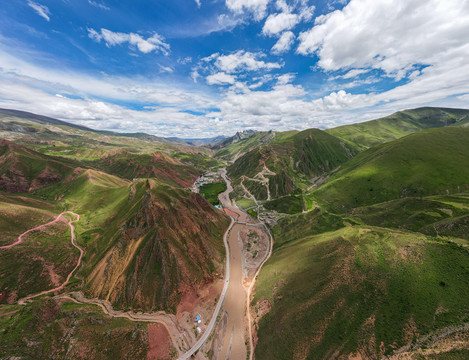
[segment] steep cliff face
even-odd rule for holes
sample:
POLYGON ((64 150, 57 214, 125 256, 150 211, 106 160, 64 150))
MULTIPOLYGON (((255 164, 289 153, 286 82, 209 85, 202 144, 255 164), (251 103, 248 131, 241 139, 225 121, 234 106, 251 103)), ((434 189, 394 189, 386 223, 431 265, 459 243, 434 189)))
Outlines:
POLYGON ((16 144, 4 139, 0 139, 0 189, 9 193, 26 192, 32 191, 59 182, 73 172, 77 165, 72 161, 64 159, 59 159, 45 155, 16 144))
POLYGON ((139 309, 146 311, 157 310, 174 311, 184 293, 197 288, 203 281, 208 282, 214 278, 216 274, 222 272, 224 255, 223 234, 229 223, 227 218, 209 204, 200 195, 165 185, 152 186, 148 181, 148 189, 137 204, 138 209, 122 226, 115 242, 96 266, 88 278, 87 288, 92 295, 109 300, 115 307, 139 309))

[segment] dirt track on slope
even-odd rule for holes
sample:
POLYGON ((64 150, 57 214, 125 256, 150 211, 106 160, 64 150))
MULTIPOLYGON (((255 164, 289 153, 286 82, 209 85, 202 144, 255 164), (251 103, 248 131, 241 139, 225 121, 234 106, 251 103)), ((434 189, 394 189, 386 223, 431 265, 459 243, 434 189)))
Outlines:
POLYGON ((76 217, 76 220, 69 220, 67 223, 70 228, 71 232, 71 242, 73 246, 79 250, 80 254, 79 258, 76 265, 73 269, 69 274, 64 282, 60 285, 52 289, 43 291, 39 293, 33 295, 29 295, 19 300, 17 304, 24 305, 28 300, 50 293, 54 293, 59 291, 63 289, 69 282, 74 273, 81 264, 82 259, 84 252, 76 243, 75 228, 73 223, 80 220, 80 216, 72 211, 66 211, 58 215, 55 220, 43 225, 41 225, 24 233, 20 235, 19 239, 16 243, 9 245, 10 248, 21 243, 20 238, 26 234, 34 230, 39 230, 46 226, 50 225, 58 220, 62 216, 66 213, 70 214, 76 217))
POLYGON ((55 219, 45 224, 40 225, 30 229, 19 235, 17 240, 13 243, 8 245, 0 246, 0 249, 9 249, 14 247, 20 244, 24 241, 23 238, 30 233, 34 231, 41 230, 45 227, 46 227, 60 221, 60 218, 66 213, 73 213, 69 211, 65 211, 56 216, 55 219))

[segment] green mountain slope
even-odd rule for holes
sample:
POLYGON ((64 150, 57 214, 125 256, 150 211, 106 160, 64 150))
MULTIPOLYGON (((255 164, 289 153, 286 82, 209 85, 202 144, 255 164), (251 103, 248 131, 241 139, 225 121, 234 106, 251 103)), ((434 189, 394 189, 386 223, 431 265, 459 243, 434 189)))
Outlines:
MULTIPOLYGON (((223 266, 224 250, 222 238, 229 220, 199 195, 178 187, 167 185, 163 179, 138 179, 132 182, 96 170, 85 170, 70 182, 46 191, 49 198, 60 198, 62 203, 82 215, 82 221, 76 224, 79 243, 85 248, 84 265, 78 274, 85 278, 85 289, 90 296, 111 300, 116 308, 130 308, 148 311, 155 310, 174 311, 184 293, 195 289, 204 281, 210 281, 223 266)), ((41 196, 46 196, 45 189, 41 196)))
MULTIPOLYGON (((341 140, 318 129, 308 129, 277 141, 270 144, 258 146, 236 160, 228 169, 228 174, 235 184, 239 185, 244 177, 243 185, 259 200, 267 200, 274 199, 291 194, 296 189, 303 191, 308 189, 313 183, 322 181, 342 164, 346 162, 358 152, 354 147, 345 145, 341 140)), ((243 189, 238 186, 237 190, 239 194, 243 194, 243 189)))
MULTIPOLYGON (((290 241, 288 233, 283 228, 277 232, 276 238, 287 237, 264 266, 257 281, 253 303, 254 313, 265 314, 260 318, 256 318, 258 342, 256 348, 256 359, 294 359, 299 358, 324 359, 335 358, 346 359, 354 355, 363 358, 380 358, 424 335, 469 321, 467 303, 469 264, 467 250, 456 245, 417 234, 363 226, 349 226, 338 230, 290 241)), ((292 221, 288 227, 293 230, 299 225, 292 221)))
POLYGON ((397 140, 377 146, 361 153, 347 163, 326 183, 321 186, 314 192, 314 196, 323 204, 338 211, 400 198, 441 194, 453 194, 468 190, 469 182, 469 128, 446 127, 418 132, 397 140))
POLYGON ((53 220, 55 213, 56 206, 50 202, 6 194, 0 192, 0 230, 1 234, 0 241, 0 246, 7 245, 17 240, 18 235, 33 227, 46 223, 53 220))
MULTIPOLYGON (((252 303, 257 332, 256 359, 287 359, 304 358, 319 359, 382 358, 392 354, 401 347, 434 346, 425 337, 437 338, 438 334, 450 334, 469 322, 469 313, 465 294, 469 292, 469 237, 469 205, 467 191, 469 187, 469 129, 462 127, 443 127, 418 132, 368 149, 341 165, 339 170, 312 192, 312 197, 321 207, 305 213, 282 218, 272 230, 275 239, 273 253, 259 274, 252 303)), ((468 351, 442 351, 441 358, 464 359, 468 351)), ((459 342, 453 338, 447 345, 459 342)), ((461 336, 467 338, 467 330, 461 336)))
POLYGON ((0 326, 2 333, 0 340, 0 347, 2 354, 11 358, 30 359, 65 359, 69 358, 78 359, 145 359, 148 351, 150 335, 148 329, 152 325, 140 324, 136 326, 131 320, 106 316, 99 308, 93 305, 84 305, 72 303, 64 303, 57 299, 39 299, 25 306, 12 305, 3 307, 0 313, 0 326))
POLYGON ((0 189, 10 193, 17 192, 27 192, 47 186, 61 181, 71 174, 76 167, 81 165, 74 161, 44 155, 35 151, 15 144, 4 139, 0 139, 0 189))
POLYGON ((218 161, 210 157, 212 150, 204 147, 196 147, 147 134, 141 133, 128 134, 94 130, 55 119, 21 111, 0 109, 0 138, 4 138, 43 154, 86 162, 89 166, 111 171, 112 173, 129 178, 134 171, 139 176, 153 176, 151 166, 164 166, 169 161, 171 165, 179 160, 183 164, 187 166, 177 176, 185 177, 184 172, 192 173, 185 178, 189 180, 195 171, 189 167, 194 167, 205 170, 212 166, 218 165, 218 161), (118 158, 121 164, 110 164, 118 161, 112 158, 118 153, 123 153, 118 158), (155 153, 157 158, 165 157, 163 162, 156 159, 155 163, 151 163, 155 153), (125 165, 132 168, 126 170, 117 168, 125 165))
POLYGON ((449 236, 466 240, 468 241, 458 240, 463 243, 469 244, 469 193, 462 193, 455 195, 446 195, 432 196, 421 198, 406 198, 394 200, 365 207, 353 209, 350 215, 355 219, 370 225, 391 228, 407 229, 413 231, 435 236, 449 236))
POLYGON ((118 308, 133 308, 147 311, 156 310, 164 310, 174 312, 184 293, 198 288, 204 281, 210 282, 223 267, 224 251, 222 236, 229 222, 225 216, 206 202, 201 196, 182 189, 155 183, 151 180, 138 183, 132 200, 122 201, 117 208, 115 219, 105 222, 106 230, 101 233, 99 223, 86 232, 90 257, 85 270, 87 277, 85 288, 91 296, 108 299, 118 308))
POLYGON ((335 136, 362 149, 366 149, 379 144, 397 139, 409 134, 423 130, 437 127, 452 126, 466 126, 469 116, 469 110, 462 109, 438 108, 425 107, 416 109, 401 111, 386 117, 366 122, 342 126, 326 130, 330 134, 335 136))
POLYGON ((246 131, 241 133, 237 133, 235 136, 228 138, 221 142, 211 147, 216 150, 215 157, 228 161, 233 161, 243 155, 259 146, 281 141, 294 135, 299 131, 293 130, 294 131, 280 132, 269 131, 267 132, 260 132, 246 131))
POLYGON ((229 175, 234 178, 238 178, 243 175, 253 177, 263 169, 264 164, 271 170, 275 172, 286 172, 290 174, 300 174, 309 177, 319 176, 334 169, 342 163, 350 159, 357 152, 352 148, 348 148, 338 139, 319 129, 308 129, 271 144, 260 146, 249 152, 234 162, 228 169, 229 175))

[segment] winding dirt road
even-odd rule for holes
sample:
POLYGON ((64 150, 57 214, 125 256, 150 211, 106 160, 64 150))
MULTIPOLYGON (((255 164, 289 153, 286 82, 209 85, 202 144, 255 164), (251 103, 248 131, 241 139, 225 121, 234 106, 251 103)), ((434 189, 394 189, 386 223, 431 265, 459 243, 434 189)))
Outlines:
POLYGON ((80 216, 72 211, 66 211, 58 215, 55 220, 43 225, 41 225, 24 233, 19 237, 18 241, 13 244, 9 245, 10 248, 22 242, 22 237, 28 233, 34 230, 39 230, 44 227, 50 225, 58 220, 62 216, 66 213, 71 214, 77 218, 74 220, 68 220, 67 224, 70 228, 71 232, 71 242, 74 247, 78 249, 80 253, 79 258, 76 265, 73 269, 68 275, 65 281, 59 286, 52 289, 43 291, 39 293, 27 296, 19 300, 18 299, 18 304, 23 305, 29 300, 49 293, 53 293, 62 290, 69 282, 74 273, 81 264, 82 259, 84 252, 76 243, 75 228, 73 223, 80 220, 80 216))
POLYGON ((65 211, 56 216, 53 220, 45 224, 40 225, 26 231, 20 235, 19 235, 17 240, 13 243, 8 245, 0 246, 0 249, 9 249, 18 245, 22 243, 25 236, 34 231, 41 230, 45 227, 46 227, 55 223, 59 221, 62 216, 66 213, 70 213, 67 211, 65 211))

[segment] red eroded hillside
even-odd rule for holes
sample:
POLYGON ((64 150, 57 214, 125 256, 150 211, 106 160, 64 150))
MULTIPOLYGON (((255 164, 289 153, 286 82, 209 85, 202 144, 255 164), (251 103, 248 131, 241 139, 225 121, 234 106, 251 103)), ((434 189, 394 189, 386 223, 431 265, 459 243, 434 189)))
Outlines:
POLYGON ((174 311, 185 293, 192 292, 203 283, 211 282, 218 274, 222 273, 224 254, 223 235, 229 223, 228 217, 213 207, 198 194, 164 185, 157 185, 152 189, 147 181, 147 190, 135 207, 135 212, 119 229, 112 245, 102 258, 94 267, 87 280, 89 295, 109 300, 118 308, 131 308, 145 311, 158 310, 174 311))
POLYGON ((0 139, 0 189, 10 193, 27 192, 35 190, 53 184, 57 183, 64 179, 74 171, 78 164, 73 161, 67 159, 51 157, 37 152, 4 139, 0 139))
POLYGON ((161 151, 157 151, 150 154, 135 154, 120 150, 110 154, 95 162, 94 165, 109 173, 123 177, 130 180, 137 178, 154 178, 175 185, 186 187, 190 187, 201 173, 199 170, 176 159, 161 151))

